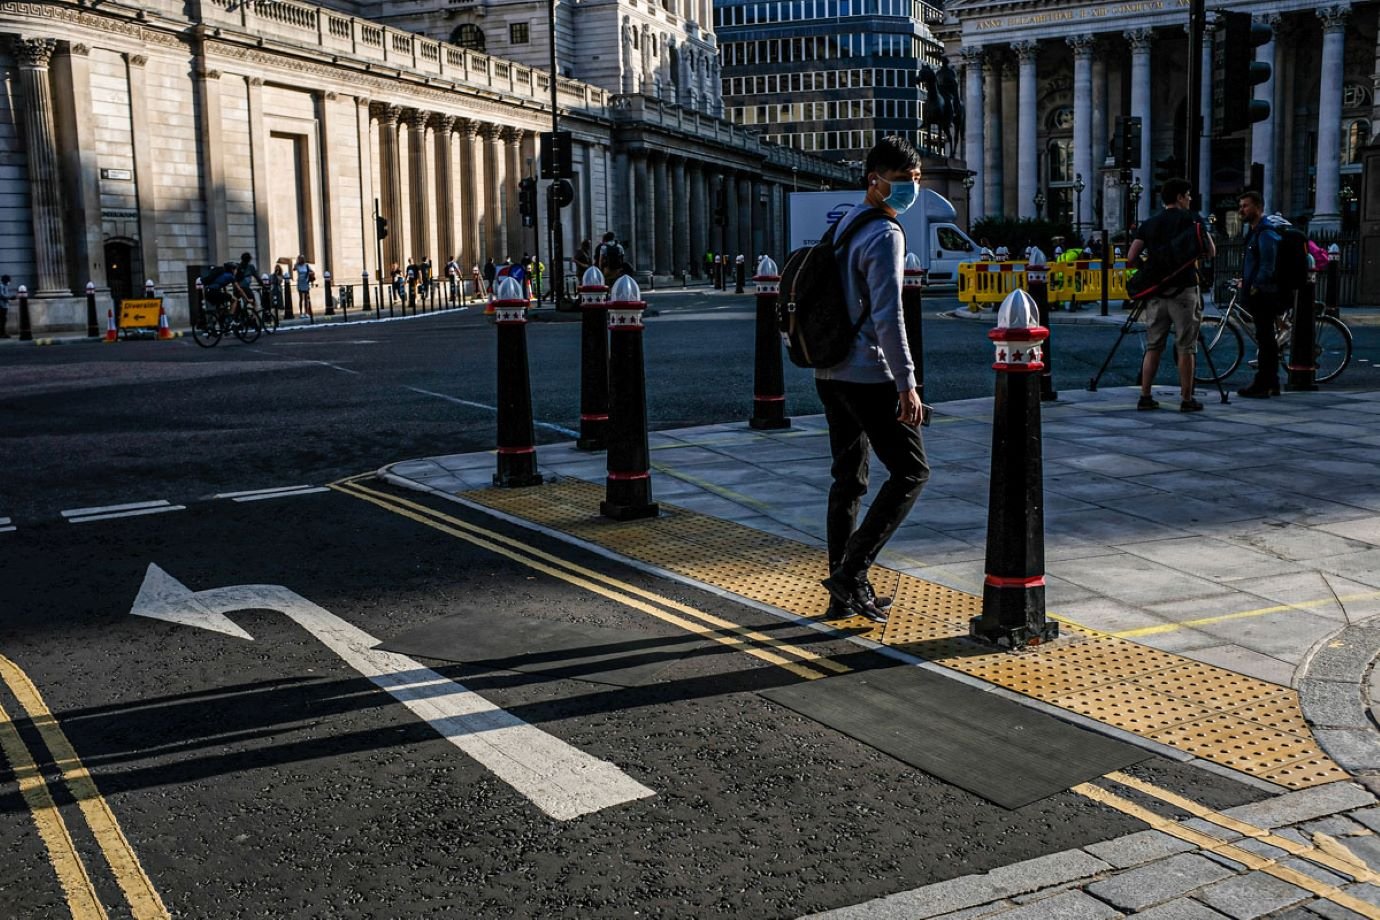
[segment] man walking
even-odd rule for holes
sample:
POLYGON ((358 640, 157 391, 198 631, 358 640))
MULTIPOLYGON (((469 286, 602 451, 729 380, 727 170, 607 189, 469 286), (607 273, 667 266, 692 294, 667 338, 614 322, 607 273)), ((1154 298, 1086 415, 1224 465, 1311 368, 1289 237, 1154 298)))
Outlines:
POLYGON ((815 370, 816 386, 828 424, 832 464, 826 523, 830 573, 823 583, 831 597, 828 617, 860 616, 875 622, 885 622, 891 599, 876 597, 867 573, 884 546, 906 517, 930 475, 919 427, 923 415, 900 307, 904 270, 905 236, 895 217, 909 208, 918 196, 920 156, 904 137, 882 137, 867 155, 865 206, 853 208, 840 219, 833 232, 837 238, 866 213, 879 210, 886 219, 866 219, 837 254, 850 316, 860 326, 849 356, 837 366, 815 370), (869 448, 873 449, 889 473, 861 524, 855 528, 860 503, 868 488, 869 448))
POLYGON ((1256 372, 1252 383, 1238 391, 1238 395, 1247 398, 1265 398, 1281 393, 1278 372, 1280 362, 1279 346, 1276 336, 1276 324, 1281 312, 1276 274, 1280 236, 1279 226, 1282 218, 1267 218, 1264 213, 1262 196, 1257 191, 1247 190, 1238 198, 1239 216, 1249 228, 1245 242, 1241 289, 1241 301, 1253 318, 1258 349, 1256 372))
MULTIPOLYGON (((1180 412, 1202 411, 1204 405, 1194 397, 1194 377, 1197 341, 1202 315, 1196 261, 1190 261, 1161 280, 1152 296, 1147 298, 1145 310, 1146 344, 1141 373, 1141 394, 1136 407, 1141 410, 1156 410, 1160 404, 1152 397, 1152 387, 1171 326, 1174 332, 1181 397, 1180 412)), ((1163 210, 1142 223, 1137 229, 1127 256, 1128 264, 1134 264, 1142 252, 1148 249, 1152 253, 1169 251, 1176 239, 1199 223, 1198 218, 1189 212, 1192 185, 1185 179, 1173 178, 1166 181, 1161 190, 1163 210)), ((1206 247, 1202 254, 1208 257, 1215 255, 1215 246, 1210 235, 1198 228, 1206 247)))

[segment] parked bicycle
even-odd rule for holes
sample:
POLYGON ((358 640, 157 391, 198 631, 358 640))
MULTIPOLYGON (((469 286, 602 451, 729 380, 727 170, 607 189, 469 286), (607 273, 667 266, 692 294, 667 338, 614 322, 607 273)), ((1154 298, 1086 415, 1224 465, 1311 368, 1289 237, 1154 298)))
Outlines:
POLYGON ((214 347, 225 335, 233 333, 239 340, 247 344, 257 341, 264 329, 263 322, 251 296, 247 296, 236 288, 232 294, 208 291, 203 302, 200 319, 192 324, 193 338, 200 347, 214 347))
MULTIPOLYGON (((1226 379, 1239 368, 1245 356, 1245 338, 1258 346, 1253 318, 1240 301, 1240 281, 1233 281, 1228 285, 1233 295, 1226 309, 1219 315, 1203 316, 1200 332, 1200 346, 1211 354, 1211 361, 1199 361, 1195 371, 1195 380, 1201 383, 1212 383, 1226 379)), ((1339 317, 1328 312, 1323 303, 1314 303, 1314 314, 1316 319, 1314 352, 1317 382, 1327 382, 1341 374, 1349 364, 1353 353, 1353 339, 1351 331, 1339 317)), ((1282 366, 1287 370, 1290 363, 1290 351, 1294 318, 1292 307, 1281 316, 1276 325, 1276 334, 1282 366)))

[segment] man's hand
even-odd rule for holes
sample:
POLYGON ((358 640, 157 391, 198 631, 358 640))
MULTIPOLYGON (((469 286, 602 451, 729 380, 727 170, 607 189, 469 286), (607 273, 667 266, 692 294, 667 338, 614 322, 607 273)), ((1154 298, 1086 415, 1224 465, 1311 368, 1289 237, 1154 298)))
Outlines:
POLYGON ((915 426, 921 422, 922 404, 915 387, 898 393, 899 406, 898 415, 898 420, 904 424, 915 426))

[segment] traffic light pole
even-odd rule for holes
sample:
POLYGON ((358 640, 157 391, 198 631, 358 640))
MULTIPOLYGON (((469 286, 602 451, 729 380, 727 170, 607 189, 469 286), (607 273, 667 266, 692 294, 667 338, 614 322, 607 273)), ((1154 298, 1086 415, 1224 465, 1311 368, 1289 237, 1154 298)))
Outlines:
POLYGON ((379 304, 381 307, 384 292, 382 287, 384 278, 383 267, 382 235, 380 235, 381 225, 381 217, 378 198, 374 200, 374 220, 376 244, 377 272, 376 278, 380 286, 378 291, 379 299, 379 304))
POLYGON ((1185 133, 1185 150, 1183 160, 1187 179, 1192 187, 1190 211, 1195 214, 1201 214, 1210 190, 1199 188, 1200 141, 1203 127, 1202 96, 1201 88, 1203 84, 1202 53, 1206 23, 1205 0, 1190 0, 1189 40, 1187 82, 1187 129, 1185 133))
MULTIPOLYGON (((563 275, 563 233, 560 218, 560 209, 555 200, 555 195, 549 187, 547 192, 551 197, 551 206, 552 260, 550 280, 553 297, 553 306, 558 310, 563 309, 564 286, 563 275)), ((552 145, 553 153, 559 142, 558 74, 556 48, 556 0, 548 0, 550 82, 552 129, 552 145)), ((560 174, 553 182, 558 182, 569 177, 560 174)))

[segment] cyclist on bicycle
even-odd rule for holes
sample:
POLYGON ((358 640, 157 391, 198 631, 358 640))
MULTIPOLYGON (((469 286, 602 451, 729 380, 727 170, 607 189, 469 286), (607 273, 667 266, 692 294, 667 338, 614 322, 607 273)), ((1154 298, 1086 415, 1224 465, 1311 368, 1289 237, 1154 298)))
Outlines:
MULTIPOLYGON (((250 253, 244 252, 235 268, 235 286, 242 297, 251 305, 255 303, 252 283, 260 280, 258 270, 250 253)), ((232 304, 232 313, 238 310, 238 302, 232 304)))
POLYGON ((1275 331, 1276 323, 1283 310, 1279 297, 1276 273, 1281 232, 1291 226, 1283 217, 1264 215, 1263 199, 1259 192, 1247 189, 1238 199, 1239 213, 1243 222, 1250 228, 1246 236, 1240 295, 1241 301, 1254 320, 1258 350, 1258 366, 1252 383, 1238 391, 1239 396, 1250 398, 1266 398, 1280 393, 1278 370, 1280 363, 1279 347, 1275 331))

